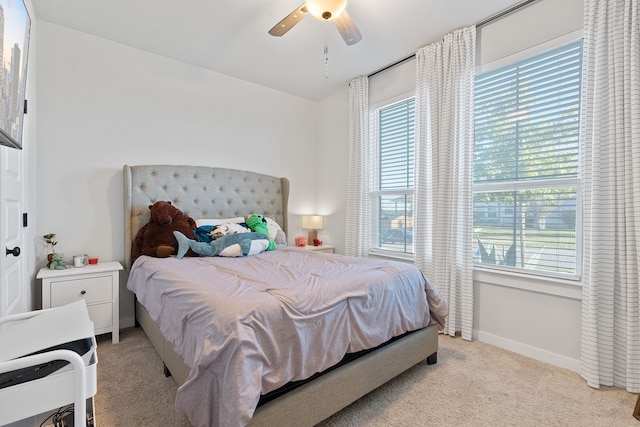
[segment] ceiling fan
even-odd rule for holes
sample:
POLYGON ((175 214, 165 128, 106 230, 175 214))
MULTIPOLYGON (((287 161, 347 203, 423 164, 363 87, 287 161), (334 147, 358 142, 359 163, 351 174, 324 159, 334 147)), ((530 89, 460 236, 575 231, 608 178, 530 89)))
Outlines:
POLYGON ((317 19, 321 21, 333 21, 346 44, 350 46, 360 41, 362 36, 346 11, 347 0, 306 0, 304 4, 297 8, 292 12, 276 24, 269 32, 272 36, 281 36, 285 34, 303 18, 307 12, 317 19))

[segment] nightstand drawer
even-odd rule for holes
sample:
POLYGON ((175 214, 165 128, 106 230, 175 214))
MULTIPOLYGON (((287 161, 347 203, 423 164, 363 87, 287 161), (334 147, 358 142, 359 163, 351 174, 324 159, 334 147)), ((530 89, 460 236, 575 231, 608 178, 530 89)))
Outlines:
POLYGON ((320 252, 329 253, 333 254, 334 252, 335 247, 330 245, 327 245, 315 246, 308 245, 303 248, 306 250, 320 252))
POLYGON ((112 291, 113 287, 112 276, 107 276, 87 278, 72 280, 68 279, 59 281, 52 281, 51 286, 51 306, 55 307, 69 303, 80 299, 84 299, 88 305, 97 303, 103 301, 113 301, 113 296, 112 291))
POLYGON ((317 249, 316 251, 318 252, 329 253, 333 254, 334 253, 334 249, 332 248, 323 248, 321 249, 317 249))

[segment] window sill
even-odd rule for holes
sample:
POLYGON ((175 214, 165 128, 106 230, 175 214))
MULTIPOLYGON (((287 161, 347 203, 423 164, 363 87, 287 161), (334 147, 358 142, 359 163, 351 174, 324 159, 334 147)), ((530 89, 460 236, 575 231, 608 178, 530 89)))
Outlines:
MULTIPOLYGON (((474 285, 481 283, 485 283, 491 285, 501 286, 563 297, 578 300, 582 300, 582 285, 581 281, 562 278, 543 276, 539 276, 502 270, 490 269, 474 266, 473 273, 473 277, 474 285)), ((413 254, 382 250, 374 248, 368 252, 369 258, 388 259, 412 263, 413 264, 415 260, 413 254)))
POLYGON ((475 266, 473 273, 474 285, 479 282, 494 285, 515 288, 524 290, 569 298, 578 300, 582 300, 582 283, 579 281, 567 279, 526 274, 501 270, 489 269, 475 266))
POLYGON ((391 259, 406 262, 414 263, 415 259, 414 254, 396 251, 385 250, 376 248, 369 249, 368 256, 372 258, 391 259))

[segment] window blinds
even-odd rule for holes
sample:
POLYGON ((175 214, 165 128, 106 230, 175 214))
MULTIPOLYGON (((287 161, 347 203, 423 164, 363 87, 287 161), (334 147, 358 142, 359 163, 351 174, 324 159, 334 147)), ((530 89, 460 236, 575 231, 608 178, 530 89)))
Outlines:
POLYGON ((475 147, 474 182, 516 181, 569 177, 576 177, 578 172, 578 150, 581 50, 581 43, 573 43, 527 60, 477 77, 475 99, 475 147))
POLYGON ((381 109, 379 113, 379 131, 380 157, 379 190, 413 188, 414 150, 415 104, 414 99, 411 98, 381 109))

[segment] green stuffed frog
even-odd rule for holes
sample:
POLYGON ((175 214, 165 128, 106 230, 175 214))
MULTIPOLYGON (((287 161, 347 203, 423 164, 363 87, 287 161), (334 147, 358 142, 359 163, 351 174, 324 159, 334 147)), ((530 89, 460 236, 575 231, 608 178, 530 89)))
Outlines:
MULTIPOLYGON (((263 215, 257 214, 251 214, 246 220, 247 225, 253 232, 262 233, 268 236, 269 234, 268 229, 267 222, 263 215)), ((270 239, 269 244, 266 251, 271 251, 276 249, 276 244, 274 240, 270 239)))

